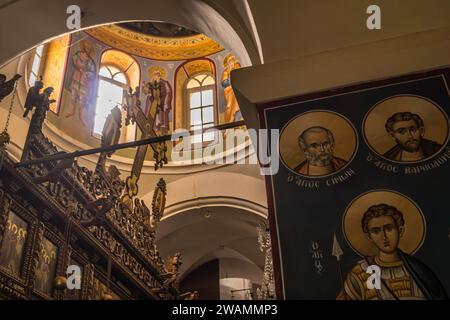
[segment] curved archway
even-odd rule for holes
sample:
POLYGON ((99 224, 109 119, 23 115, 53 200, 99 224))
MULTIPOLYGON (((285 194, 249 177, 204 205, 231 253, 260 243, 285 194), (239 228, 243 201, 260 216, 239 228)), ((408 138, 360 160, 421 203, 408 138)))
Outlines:
MULTIPOLYGON (((245 67, 260 62, 257 47, 251 37, 244 23, 238 23, 229 12, 222 8, 214 8, 205 2, 198 0, 189 0, 181 1, 171 0, 163 1, 151 0, 143 2, 139 0, 130 0, 125 3, 119 0, 103 0, 97 1, 79 0, 78 5, 86 12, 82 20, 82 28, 86 29, 94 26, 129 21, 165 21, 178 24, 200 32, 215 40, 234 53, 245 67)), ((73 3, 67 0, 62 0, 55 3, 50 0, 43 0, 38 3, 31 0, 18 0, 10 3, 2 8, 0 16, 13 16, 22 18, 11 21, 11 19, 0 19, 0 38, 5 40, 0 43, 0 61, 4 62, 2 66, 16 56, 25 52, 36 45, 54 38, 63 34, 71 33, 63 22, 67 19, 66 8, 73 3), (45 15, 54 17, 51 19, 44 19, 37 13, 42 12, 42 8, 46 8, 45 15), (12 29, 17 30, 14 35, 8 32, 12 29)))
MULTIPOLYGON (((175 78, 174 83, 175 87, 174 96, 174 102, 175 106, 174 111, 174 129, 183 128, 189 128, 186 118, 189 118, 187 114, 185 91, 186 84, 190 79, 198 74, 202 74, 202 73, 210 75, 217 84, 217 75, 216 66, 213 60, 204 57, 187 61, 177 67, 175 74, 175 78)), ((218 107, 217 86, 215 83, 214 98, 214 117, 216 120, 218 116, 217 105, 218 107)))
POLYGON ((165 257, 180 251, 183 263, 180 269, 180 279, 204 263, 216 259, 235 259, 252 264, 261 269, 264 264, 264 256, 258 249, 257 231, 256 227, 263 217, 243 209, 230 207, 218 204, 204 208, 193 208, 168 217, 160 222, 158 226, 157 237, 158 251, 165 257))

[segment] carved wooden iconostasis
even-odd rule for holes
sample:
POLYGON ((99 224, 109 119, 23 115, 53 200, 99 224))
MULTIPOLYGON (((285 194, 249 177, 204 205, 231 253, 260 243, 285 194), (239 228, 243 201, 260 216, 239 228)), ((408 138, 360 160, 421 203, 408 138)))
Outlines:
POLYGON ((327 91, 260 105, 261 128, 280 129, 279 151, 281 164, 278 174, 266 177, 269 201, 272 237, 278 296, 288 299, 445 299, 450 292, 450 237, 450 208, 446 193, 450 171, 449 121, 450 107, 449 91, 450 73, 445 69, 327 91), (380 289, 367 286, 368 268, 371 264, 378 266, 381 272, 380 289))
MULTIPOLYGON (((161 178, 155 189, 156 198, 150 208, 134 194, 129 195, 124 203, 122 195, 125 185, 116 166, 106 166, 106 158, 111 156, 113 152, 101 153, 96 169, 92 171, 79 165, 73 157, 57 161, 44 160, 38 163, 19 167, 17 162, 11 159, 7 152, 10 132, 7 123, 5 130, 1 133, 0 156, 0 299, 175 299, 179 298, 177 278, 181 259, 179 252, 167 259, 167 265, 159 254, 155 240, 157 225, 163 214, 167 194, 165 181, 161 178), (79 266, 81 289, 69 289, 67 268, 72 265, 79 266)), ((26 113, 33 113, 21 161, 30 161, 62 153, 42 134, 42 127, 50 105, 55 102, 49 98, 52 90, 41 81, 36 81, 36 85, 29 90, 26 102, 26 113)), ((114 119, 114 109, 107 119, 103 132, 102 146, 110 146, 122 127, 114 119)), ((14 101, 17 76, 2 84, 0 99, 12 93, 14 101)))

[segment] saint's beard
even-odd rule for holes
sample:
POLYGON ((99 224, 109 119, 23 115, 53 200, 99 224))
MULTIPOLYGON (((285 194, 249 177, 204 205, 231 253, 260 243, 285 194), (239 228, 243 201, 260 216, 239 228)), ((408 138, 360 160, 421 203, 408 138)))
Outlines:
POLYGON ((322 167, 329 166, 333 157, 333 153, 331 152, 323 152, 316 154, 311 153, 307 151, 304 151, 305 156, 309 164, 316 166, 322 167))
POLYGON ((410 139, 405 142, 406 143, 401 143, 398 141, 396 141, 399 146, 405 151, 410 152, 416 152, 420 150, 421 146, 421 141, 417 139, 410 139))

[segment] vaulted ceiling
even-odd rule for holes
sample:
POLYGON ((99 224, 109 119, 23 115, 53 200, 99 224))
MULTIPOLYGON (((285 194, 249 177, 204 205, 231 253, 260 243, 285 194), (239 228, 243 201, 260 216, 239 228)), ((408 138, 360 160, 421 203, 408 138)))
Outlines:
MULTIPOLYGON (((237 55, 243 65, 252 68, 242 69, 235 73, 233 84, 237 89, 244 116, 250 125, 257 126, 257 116, 253 104, 301 93, 306 93, 388 75, 450 64, 450 18, 450 0, 380 0, 376 2, 381 8, 382 30, 370 30, 366 28, 367 8, 374 1, 368 0, 323 0, 319 1, 301 0, 149 0, 145 1, 137 0, 80 0, 76 1, 85 13, 81 27, 89 27, 116 22, 143 20, 171 22, 206 35, 237 55)), ((253 256, 249 251, 256 239, 252 235, 250 240, 238 236, 236 232, 251 232, 257 220, 250 221, 235 219, 234 225, 228 225, 227 212, 234 217, 241 217, 242 210, 251 210, 250 200, 241 207, 226 210, 219 205, 200 203, 184 210, 185 216, 179 219, 192 218, 195 224, 174 230, 168 225, 176 217, 168 217, 162 224, 161 241, 168 240, 162 245, 164 253, 170 253, 177 249, 180 239, 205 231, 205 238, 210 242, 198 244, 192 238, 182 245, 188 248, 202 248, 199 252, 190 251, 187 258, 189 262, 183 267, 185 271, 215 256, 225 256, 247 258, 260 265, 262 256, 253 256), (213 227, 201 216, 206 206, 217 207, 218 219, 213 227), (212 236, 221 234, 218 230, 230 232, 223 235, 228 249, 223 252, 217 252, 217 248, 224 244, 212 236), (236 247, 236 239, 242 239, 243 247, 236 247)), ((54 1, 50 0, 0 0, 0 65, 4 65, 16 56, 51 38, 70 32, 66 26, 66 8, 73 2, 69 0, 54 1)), ((240 168, 224 167, 218 170, 244 176, 258 176, 257 169, 240 168)), ((176 182, 182 175, 168 174, 169 190, 181 190, 176 182)), ((150 176, 146 197, 150 197, 152 186, 156 176, 150 176)), ((259 175, 259 185, 262 189, 255 188, 257 194, 264 191, 264 182, 259 175)), ((265 208, 266 202, 260 200, 259 207, 265 208)), ((174 201, 172 209, 178 204, 174 201)))

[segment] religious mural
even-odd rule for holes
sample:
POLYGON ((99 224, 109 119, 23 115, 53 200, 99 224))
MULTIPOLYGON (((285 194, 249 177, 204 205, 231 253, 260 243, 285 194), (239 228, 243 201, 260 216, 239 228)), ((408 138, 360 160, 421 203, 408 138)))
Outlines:
POLYGON ((332 112, 326 111, 312 111, 300 115, 292 120, 281 132, 280 143, 280 150, 281 158, 287 166, 297 174, 307 176, 325 176, 339 171, 345 167, 352 158, 356 151, 357 147, 357 137, 356 132, 349 120, 342 116, 332 112))
POLYGON ((23 259, 24 249, 28 235, 28 224, 16 214, 10 210, 8 218, 5 232, 0 251, 0 266, 6 269, 11 274, 19 278, 23 259))
POLYGON ((35 271, 35 288, 36 290, 45 294, 51 296, 53 288, 53 285, 57 263, 58 251, 58 247, 45 237, 44 237, 41 244, 39 254, 39 258, 37 267, 35 271))
POLYGON ((396 96, 385 100, 374 106, 367 115, 364 125, 364 133, 370 147, 380 156, 389 160, 401 162, 418 162, 428 159, 433 156, 442 149, 448 138, 448 121, 446 116, 439 106, 424 98, 415 96, 396 96))
POLYGON ((89 118, 93 113, 93 109, 95 105, 95 87, 97 76, 97 65, 94 59, 96 55, 95 48, 90 40, 84 39, 76 44, 72 43, 72 46, 77 47, 76 51, 71 53, 69 57, 69 66, 66 75, 66 83, 65 88, 70 94, 70 106, 65 106, 66 112, 65 116, 67 119, 76 115, 78 120, 87 128, 89 127, 89 118))
POLYGON ((447 298, 450 291, 450 260, 442 253, 450 251, 449 231, 450 225, 450 206, 443 193, 448 183, 446 178, 450 173, 450 148, 448 141, 450 102, 448 87, 449 70, 438 70, 428 74, 388 80, 375 84, 370 83, 309 96, 259 106, 267 129, 281 128, 279 153, 282 164, 278 173, 266 179, 267 187, 272 189, 273 197, 269 202, 276 229, 273 236, 278 242, 275 259, 279 259, 281 267, 277 278, 283 281, 278 293, 289 299, 385 300, 424 299, 440 300, 447 298), (374 266, 379 268, 379 288, 369 285, 368 281, 375 271, 374 266))
MULTIPOLYGON (((123 119, 129 118, 130 108, 136 107, 129 103, 131 98, 137 102, 148 121, 149 128, 143 128, 144 119, 125 123, 119 142, 126 142, 153 136, 170 134, 173 130, 183 128, 189 130, 192 116, 189 111, 186 95, 187 83, 192 79, 205 73, 213 79, 213 125, 242 120, 242 116, 231 85, 231 71, 241 67, 240 61, 231 53, 204 35, 191 35, 188 42, 183 36, 165 39, 144 34, 116 25, 95 28, 85 31, 76 32, 64 38, 54 40, 49 46, 49 55, 44 62, 45 83, 50 83, 55 90, 50 97, 57 102, 49 105, 51 111, 47 119, 56 129, 64 132, 70 140, 72 138, 90 147, 99 147, 101 132, 95 124, 104 115, 109 114, 110 108, 117 105, 121 110, 123 119), (123 74, 121 82, 111 82, 98 72, 105 66, 114 72, 113 79, 116 71, 123 74), (110 88, 117 84, 111 97, 105 96, 106 92, 103 88, 110 88)), ((171 157, 171 147, 158 146, 158 150, 140 150, 139 155, 143 160, 152 161, 156 153, 159 160, 171 157)), ((135 158, 137 153, 136 149, 124 149, 117 152, 117 156, 135 158)))
POLYGON ((425 239, 426 229, 426 223, 424 215, 416 203, 405 195, 389 190, 374 190, 359 196, 353 200, 344 214, 343 221, 343 229, 345 237, 350 246, 356 253, 364 258, 357 262, 345 278, 344 286, 337 299, 357 300, 364 299, 378 299, 382 300, 391 299, 443 299, 446 294, 441 282, 429 267, 414 255, 421 247, 425 239), (369 265, 378 265, 381 269, 381 282, 380 289, 368 288, 367 281, 371 274, 366 272, 369 265))
POLYGON ((143 92, 146 96, 145 109, 144 111, 151 124, 154 131, 157 135, 166 135, 169 131, 169 122, 173 121, 168 117, 172 110, 172 87, 167 78, 167 71, 162 67, 155 66, 148 69, 149 82, 143 82, 143 92))
POLYGON ((240 68, 241 66, 239 62, 234 55, 228 54, 224 59, 223 63, 224 67, 222 74, 222 85, 226 104, 225 109, 225 121, 226 123, 240 120, 241 116, 238 103, 235 95, 231 85, 231 71, 240 68))

